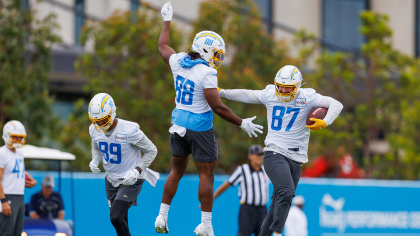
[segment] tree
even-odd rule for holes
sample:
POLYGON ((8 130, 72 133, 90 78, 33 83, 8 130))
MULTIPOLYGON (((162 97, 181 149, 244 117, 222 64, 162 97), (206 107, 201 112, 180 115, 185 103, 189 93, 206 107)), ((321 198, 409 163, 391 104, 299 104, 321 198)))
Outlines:
MULTIPOLYGON (((152 165, 157 170, 170 170, 169 130, 175 95, 173 87, 173 78, 170 68, 164 63, 159 54, 157 44, 163 22, 159 13, 144 6, 135 16, 130 12, 115 12, 106 20, 99 22, 91 22, 84 27, 80 40, 83 45, 89 40, 94 41, 94 51, 80 56, 75 65, 80 74, 90 79, 85 91, 93 94, 104 92, 109 94, 113 97, 117 107, 117 117, 139 123, 141 129, 157 147, 159 151, 158 156, 152 165)), ((70 145, 68 148, 79 151, 82 156, 78 162, 84 162, 85 170, 91 158, 90 151, 90 140, 84 140, 84 148, 77 147, 75 140, 79 136, 83 137, 88 133, 89 121, 86 109, 83 113, 74 114, 73 121, 68 124, 67 131, 65 135, 70 145), (72 130, 73 126, 84 127, 77 131, 72 130)), ((170 37, 171 46, 178 50, 182 39, 178 30, 172 25, 170 37)))
MULTIPOLYGON (((78 71, 91 80, 87 86, 87 91, 93 94, 100 92, 107 92, 113 97, 118 107, 118 117, 137 122, 141 125, 141 128, 157 146, 159 151, 158 157, 151 166, 159 170, 169 171, 170 167, 169 135, 168 131, 171 119, 171 113, 174 107, 175 92, 173 88, 173 77, 170 69, 161 59, 157 50, 157 44, 162 26, 162 20, 159 13, 151 10, 146 6, 140 10, 135 18, 128 12, 116 12, 108 19, 98 23, 93 23, 85 27, 81 37, 81 42, 85 43, 89 40, 94 40, 94 53, 87 53, 79 58, 76 64, 78 71)), ((233 1, 220 0, 201 2, 200 17, 193 25, 194 30, 186 48, 182 50, 180 46, 184 35, 172 25, 170 39, 170 44, 177 52, 186 51, 195 33, 204 30, 212 30, 220 33, 228 44, 228 62, 219 69, 219 80, 222 87, 229 88, 244 88, 263 89, 267 84, 272 82, 277 71, 282 65, 286 57, 287 51, 285 46, 275 41, 270 35, 266 33, 258 10, 253 1, 233 1), (248 14, 244 17, 242 10, 248 14)), ((247 148, 254 143, 263 144, 264 135, 260 135, 258 139, 251 139, 239 128, 215 116, 214 128, 219 145, 220 167, 226 170, 232 169, 234 164, 246 162, 247 148)), ((248 117, 258 115, 257 123, 265 124, 266 109, 261 105, 257 106, 225 101, 241 117, 248 117)), ((196 168, 191 162, 186 172, 195 172, 196 168)), ((86 159, 90 159, 90 154, 86 153, 86 159)))
MULTIPOLYGON (((415 81, 411 80, 408 86, 402 86, 402 82, 410 80, 404 79, 415 64, 415 60, 392 49, 392 31, 388 24, 388 16, 368 11, 363 11, 360 16, 362 25, 360 31, 365 38, 365 43, 362 44, 360 52, 355 54, 331 51, 316 45, 311 52, 320 53, 315 62, 314 70, 304 75, 309 84, 322 94, 334 97, 341 101, 345 107, 343 113, 333 126, 321 132, 315 132, 311 140, 317 140, 311 144, 312 154, 325 152, 325 149, 342 145, 355 154, 360 153, 362 163, 367 171, 368 177, 383 178, 401 178, 408 175, 402 174, 403 170, 394 171, 406 165, 399 161, 394 150, 387 154, 376 154, 371 152, 372 141, 388 139, 401 131, 401 126, 404 122, 404 115, 408 111, 402 112, 406 101, 402 95, 407 93, 409 88, 415 81)), ((303 55, 308 56, 308 45, 314 45, 313 38, 301 31, 298 36, 300 44, 305 45, 303 55)))
POLYGON ((28 142, 32 144, 40 144, 46 141, 49 136, 45 134, 53 134, 54 128, 57 121, 52 111, 52 106, 53 98, 50 96, 48 88, 48 73, 51 68, 51 44, 60 42, 60 38, 53 32, 58 28, 54 15, 50 15, 43 19, 38 19, 35 17, 36 13, 34 10, 21 8, 21 0, 5 0, 0 3, 0 106, 0 131, 8 120, 19 120, 24 124, 28 134, 28 142))

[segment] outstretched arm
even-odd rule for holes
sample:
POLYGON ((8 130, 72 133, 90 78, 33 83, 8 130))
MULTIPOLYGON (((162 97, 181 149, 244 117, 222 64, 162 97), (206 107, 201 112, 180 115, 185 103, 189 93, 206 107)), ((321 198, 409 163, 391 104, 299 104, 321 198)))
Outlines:
POLYGON ((163 60, 169 65, 169 59, 172 54, 176 54, 176 52, 170 47, 169 46, 169 37, 170 25, 172 18, 173 13, 171 4, 168 2, 162 7, 161 12, 164 22, 163 28, 160 35, 158 45, 158 50, 163 60))
POLYGON ((214 200, 220 195, 227 190, 230 186, 229 182, 227 181, 225 181, 216 191, 214 194, 213 200, 214 198, 214 200))
POLYGON ((251 118, 242 119, 234 114, 227 106, 223 104, 220 98, 217 88, 209 88, 204 90, 204 95, 209 105, 215 113, 225 120, 231 123, 239 126, 248 133, 249 137, 253 136, 257 137, 256 132, 262 133, 263 126, 258 125, 251 122, 257 117, 255 116, 251 118))
POLYGON ((233 124, 240 126, 242 123, 242 119, 234 114, 226 105, 221 102, 220 96, 216 88, 211 88, 207 89, 204 89, 204 94, 207 101, 210 106, 215 113, 225 120, 233 124))
POLYGON ((240 102, 254 104, 262 104, 262 103, 259 98, 259 97, 261 90, 255 90, 237 89, 229 90, 221 89, 219 92, 220 96, 230 100, 240 102))

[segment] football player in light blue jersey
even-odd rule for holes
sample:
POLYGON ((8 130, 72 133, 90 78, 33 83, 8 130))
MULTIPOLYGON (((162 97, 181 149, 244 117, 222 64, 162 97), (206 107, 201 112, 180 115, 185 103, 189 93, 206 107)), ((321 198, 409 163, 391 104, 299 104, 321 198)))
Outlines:
POLYGON ((261 227, 259 236, 264 236, 281 235, 300 177, 302 167, 302 163, 308 162, 308 158, 307 154, 310 132, 310 130, 317 130, 322 129, 331 124, 338 116, 343 108, 342 104, 333 98, 320 95, 315 90, 308 88, 301 88, 302 82, 302 76, 299 70, 295 66, 287 65, 280 69, 276 75, 274 81, 274 85, 269 85, 263 90, 250 90, 240 89, 228 90, 220 89, 220 96, 234 101, 257 104, 264 104, 267 109, 268 133, 265 140, 264 157, 264 164, 266 172, 274 186, 272 202, 268 213, 261 227), (316 107, 323 107, 329 109, 324 119, 320 119, 310 118, 315 123, 311 126, 306 125, 306 119, 310 112, 316 107))
POLYGON ((172 114, 172 125, 170 129, 170 145, 172 156, 172 169, 165 183, 160 211, 155 223, 156 231, 160 233, 168 233, 167 223, 169 206, 177 190, 178 184, 187 166, 189 156, 191 153, 198 169, 200 179, 199 188, 199 198, 202 208, 202 223, 197 226, 194 232, 198 235, 209 236, 214 235, 211 223, 213 200, 213 188, 214 170, 217 160, 217 144, 213 129, 213 112, 229 122, 238 126, 247 132, 250 137, 257 136, 255 132, 262 133, 262 126, 251 123, 255 118, 242 119, 234 114, 229 108, 222 103, 217 88, 217 70, 223 62, 226 53, 225 44, 221 36, 211 31, 203 31, 197 34, 188 53, 177 53, 168 45, 170 25, 173 13, 171 3, 166 3, 161 11, 164 22, 163 28, 159 40, 159 52, 164 61, 170 66, 173 74, 176 94, 176 106, 172 114))

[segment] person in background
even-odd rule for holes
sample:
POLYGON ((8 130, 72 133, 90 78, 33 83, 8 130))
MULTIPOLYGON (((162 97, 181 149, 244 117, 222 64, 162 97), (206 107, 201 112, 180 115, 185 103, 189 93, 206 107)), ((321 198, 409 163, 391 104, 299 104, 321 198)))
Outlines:
POLYGON ((297 195, 299 196, 295 196, 292 203, 293 203, 292 207, 290 209, 285 225, 285 236, 308 236, 307 222, 307 218, 303 210, 304 205, 305 201, 303 197, 304 196, 297 195))
POLYGON ((52 191, 55 185, 54 177, 48 175, 43 178, 41 191, 38 192, 32 195, 30 202, 30 210, 29 214, 30 218, 35 219, 43 218, 56 219, 64 219, 64 214, 65 214, 63 201, 60 193, 52 191))
POLYGON ((36 185, 37 181, 30 176, 25 170, 23 153, 21 149, 25 143, 26 137, 26 132, 22 123, 13 119, 12 121, 6 123, 3 129, 3 138, 5 142, 4 146, 0 147, 0 199, 1 203, 0 208, 0 236, 20 236, 23 230, 25 206, 23 197, 25 187, 33 188, 36 185))
POLYGON ((304 169, 303 169, 302 173, 302 177, 310 177, 314 178, 325 177, 335 177, 338 175, 339 169, 336 157, 337 156, 334 150, 330 150, 325 153, 325 155, 321 155, 318 157, 304 169))
POLYGON ((239 193, 241 205, 239 215, 239 229, 238 236, 250 236, 254 233, 255 236, 259 236, 260 229, 264 219, 267 214, 267 207, 269 192, 269 179, 265 172, 263 165, 263 159, 264 153, 262 147, 259 145, 252 145, 248 151, 248 155, 249 163, 239 166, 226 182, 223 183, 216 191, 214 195, 214 200, 231 186, 235 186, 240 183, 239 193))
POLYGON ((337 177, 340 178, 345 178, 358 179, 362 178, 362 175, 363 171, 359 169, 358 165, 357 163, 349 153, 345 150, 344 146, 340 146, 336 149, 340 157, 338 160, 339 172, 337 177))

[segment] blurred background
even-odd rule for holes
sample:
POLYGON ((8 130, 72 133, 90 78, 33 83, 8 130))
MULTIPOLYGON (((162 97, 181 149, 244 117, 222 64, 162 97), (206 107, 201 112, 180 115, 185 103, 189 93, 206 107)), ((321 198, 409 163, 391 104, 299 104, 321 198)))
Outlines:
MULTIPOLYGON (((177 52, 187 51, 196 32, 210 30, 220 33, 227 44, 227 59, 218 72, 219 87, 230 89, 262 89, 271 84, 277 71, 284 65, 293 64, 301 70, 306 88, 313 88, 323 95, 333 97, 343 103, 344 109, 339 118, 327 129, 312 133, 309 150, 309 163, 303 165, 303 177, 297 191, 306 198, 309 235, 420 235, 420 205, 416 200, 420 193, 420 62, 420 0, 172 0, 174 19, 171 27, 170 44, 177 52), (325 199, 346 199, 341 208, 332 208, 325 199)), ((157 43, 163 23, 159 12, 165 0, 0 0, 0 130, 8 120, 20 120, 28 131, 27 143, 57 149, 74 154, 77 160, 63 163, 60 167, 65 171, 88 172, 91 158, 87 104, 95 93, 106 92, 112 96, 118 108, 117 117, 139 123, 141 128, 157 147, 159 152, 151 168, 162 173, 170 172, 169 128, 175 95, 170 68, 163 62, 157 50, 157 43)), ((264 106, 237 103, 223 100, 239 117, 257 116, 256 123, 265 125, 264 135, 251 139, 240 129, 215 116, 214 127, 219 147, 219 157, 215 189, 239 165, 247 162, 247 148, 253 144, 262 145, 267 131, 266 110, 264 106)), ((85 209, 92 209, 92 214, 111 230, 102 178, 86 173, 76 173, 75 189, 76 233, 80 235, 97 232, 85 225, 85 209), (95 207, 82 200, 88 183, 94 183, 98 190, 89 189, 93 201, 100 201, 100 206, 95 207)), ((235 235, 237 228, 229 228, 228 233, 222 231, 224 223, 229 219, 236 226, 239 205, 235 190, 229 190, 227 194, 216 201, 215 209, 230 213, 214 217, 215 233, 219 235, 235 235)), ((147 209, 147 225, 152 224, 157 213, 165 177, 156 188, 144 188, 139 198, 153 198, 157 203, 146 208, 141 205, 129 211, 144 216, 141 209, 147 209)), ((26 169, 41 181, 46 172, 57 169, 57 163, 37 160, 26 160, 26 169)), ((184 204, 188 209, 199 217, 198 199, 184 204)), ((193 175, 183 183, 198 186, 197 178, 193 175)), ((196 174, 195 164, 190 162, 187 170, 188 174, 196 174)), ((188 196, 196 198, 196 191, 186 189, 188 196)), ((138 225, 130 224, 141 231, 143 223, 138 225)), ((176 196, 182 206, 182 196, 176 196)), ((171 210, 173 216, 178 210, 171 210)))

